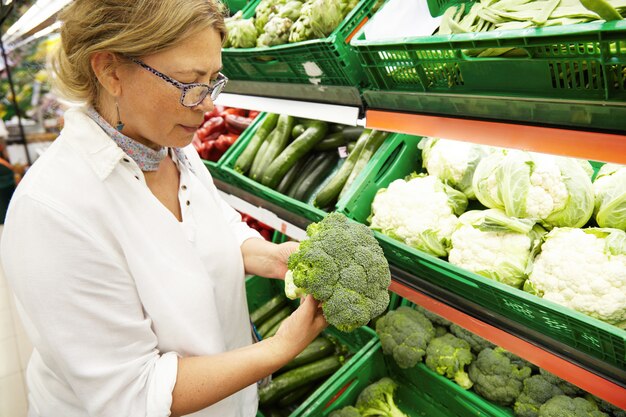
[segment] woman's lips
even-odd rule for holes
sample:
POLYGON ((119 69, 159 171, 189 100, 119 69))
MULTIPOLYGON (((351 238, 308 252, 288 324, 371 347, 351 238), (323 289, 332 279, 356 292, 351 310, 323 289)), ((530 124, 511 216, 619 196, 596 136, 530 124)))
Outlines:
POLYGON ((195 133, 196 129, 197 131, 197 126, 193 126, 179 125, 180 126, 187 132, 190 133, 195 133))

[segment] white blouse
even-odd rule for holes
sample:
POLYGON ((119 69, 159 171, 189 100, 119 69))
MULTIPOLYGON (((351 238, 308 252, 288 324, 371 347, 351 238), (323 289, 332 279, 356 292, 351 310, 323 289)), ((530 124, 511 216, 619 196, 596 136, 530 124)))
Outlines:
MULTIPOLYGON (((29 392, 29 417, 169 416, 179 356, 211 355, 252 344, 245 292, 243 263, 240 247, 245 239, 261 236, 242 222, 240 216, 220 198, 208 172, 191 145, 184 149, 192 168, 176 160, 180 173, 179 198, 183 221, 179 222, 151 193, 139 168, 81 108, 74 108, 65 113, 65 127, 59 137, 29 171, 15 192, 7 216, 2 240, 1 255, 6 277, 15 293, 17 307, 34 348, 27 372, 29 392)), ((201 417, 253 417, 257 408, 257 389, 253 385, 192 416, 201 417)))

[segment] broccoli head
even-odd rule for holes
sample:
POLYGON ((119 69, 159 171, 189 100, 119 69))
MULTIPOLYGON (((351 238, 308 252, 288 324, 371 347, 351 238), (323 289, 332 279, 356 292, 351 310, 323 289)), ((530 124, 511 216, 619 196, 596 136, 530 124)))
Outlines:
POLYGON ((580 397, 574 398, 564 395, 560 395, 552 398, 540 407, 538 417, 610 417, 606 414, 599 410, 595 404, 580 397))
POLYGON ((426 352, 427 345, 433 338, 435 332, 432 323, 421 313, 409 307, 403 306, 389 312, 378 320, 376 324, 376 331, 380 339, 384 354, 392 355, 399 367, 404 369, 411 368, 421 361, 426 352))
POLYGON ((448 330, 449 329, 443 326, 435 325, 434 324, 435 336, 436 337, 440 337, 450 333, 448 331, 448 330))
POLYGON ((415 309, 423 314, 435 325, 446 327, 450 326, 452 323, 446 319, 430 311, 419 305, 415 305, 415 309))
POLYGON ((397 407, 393 398, 397 385, 392 379, 385 377, 366 387, 359 395, 356 402, 356 407, 363 416, 398 417, 409 417, 397 407))
POLYGON ((288 262, 289 271, 285 277, 285 293, 291 300, 309 293, 321 303, 323 312, 328 323, 345 332, 349 332, 368 323, 371 319, 383 313, 389 304, 389 294, 387 289, 391 282, 389 266, 381 248, 370 229, 364 225, 350 221, 341 213, 330 213, 320 222, 311 224, 307 229, 308 239, 302 241, 297 251, 290 256, 288 262))
POLYGON ((497 347, 495 349, 487 348, 481 351, 476 360, 472 362, 469 368, 469 374, 470 378, 474 383, 474 388, 478 394, 489 400, 501 405, 506 406, 513 404, 522 391, 523 385, 523 381, 532 375, 530 367, 515 365, 511 360, 504 349, 497 347))
POLYGON ((540 407, 549 400, 554 397, 559 395, 563 395, 563 391, 556 385, 547 380, 543 375, 535 375, 523 381, 523 391, 517 399, 514 406, 515 415, 518 417, 538 417, 540 407))
POLYGON ((597 404, 599 409, 612 417, 626 417, 626 410, 622 409, 607 402, 597 397, 588 394, 585 398, 589 400, 593 400, 593 402, 597 404))
POLYGON ((327 417, 362 417, 362 415, 357 408, 356 408, 352 406, 348 406, 334 411, 327 417))
POLYGON ((495 348, 495 345, 475 334, 455 324, 451 324, 450 328, 450 332, 457 337, 464 340, 469 343, 472 350, 475 354, 479 354, 483 350, 486 348, 495 348))
POLYGON ((427 347, 425 363, 430 369, 455 381, 460 386, 465 389, 471 388, 473 384, 465 370, 465 366, 469 365, 474 358, 469 343, 449 333, 433 339, 427 347))
POLYGON ((547 381, 556 386, 561 390, 564 395, 573 396, 583 395, 584 391, 576 386, 543 369, 539 369, 540 373, 547 381))

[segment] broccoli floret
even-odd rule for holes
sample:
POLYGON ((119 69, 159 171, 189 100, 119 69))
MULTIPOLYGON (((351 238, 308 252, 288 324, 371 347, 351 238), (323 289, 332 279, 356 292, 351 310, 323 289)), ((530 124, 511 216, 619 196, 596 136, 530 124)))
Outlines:
POLYGON ((584 391, 576 386, 543 369, 540 369, 539 372, 547 381, 556 386, 562 391, 564 395, 573 396, 583 395, 584 391))
POLYGON ((449 334, 448 330, 446 327, 437 325, 434 325, 435 335, 435 337, 441 337, 447 334, 449 334))
POLYGON ((455 324, 450 324, 450 332, 455 335, 455 336, 468 342, 472 350, 475 354, 479 354, 483 350, 487 348, 495 348, 495 345, 479 336, 455 324))
POLYGON ((435 325, 437 325, 445 327, 449 327, 452 323, 446 319, 436 314, 431 312, 423 307, 418 305, 415 305, 415 309, 423 314, 435 325))
POLYGON ((352 406, 348 406, 334 411, 327 417, 362 417, 362 415, 357 408, 356 408, 352 406))
POLYGON ((441 337, 434 338, 427 347, 425 363, 430 369, 455 381, 460 386, 465 389, 471 388, 473 384, 465 370, 465 366, 469 365, 473 361, 474 357, 471 351, 470 346, 467 342, 449 333, 441 337))
POLYGON ((523 391, 517 399, 514 406, 515 415, 518 417, 538 417, 540 407, 550 399, 559 395, 563 395, 563 391, 556 385, 547 380, 543 375, 535 375, 523 381, 523 391))
POLYGON ((531 375, 531 368, 524 366, 519 366, 511 362, 511 360, 507 355, 508 352, 498 346, 494 349, 488 348, 481 351, 476 360, 472 362, 469 368, 469 374, 470 378, 474 383, 474 388, 478 394, 489 400, 501 405, 506 406, 513 404, 522 391, 523 385, 523 381, 531 375))
POLYGON ((356 407, 363 416, 398 417, 409 417, 397 407, 393 398, 397 385, 392 379, 385 377, 366 387, 359 395, 356 402, 356 407))
POLYGON ((606 414, 596 408, 598 407, 593 403, 581 397, 574 398, 564 395, 560 395, 552 398, 540 407, 538 417, 610 417, 606 414))
POLYGON ((380 339, 384 354, 392 355, 399 367, 405 369, 414 367, 417 363, 421 361, 426 352, 427 345, 434 338, 434 329, 431 322, 421 313, 409 307, 404 306, 389 312, 378 320, 376 324, 376 331, 380 339))
POLYGON ((285 277, 285 293, 291 300, 310 293, 321 304, 327 322, 343 332, 349 332, 368 323, 371 319, 380 315, 386 310, 389 303, 389 294, 387 289, 391 281, 389 266, 382 250, 370 229, 366 226, 349 220, 341 213, 330 213, 320 222, 311 224, 307 229, 308 239, 304 240, 288 260, 288 273, 285 277))
POLYGON ((620 408, 597 397, 589 395, 586 397, 589 401, 591 396, 593 401, 597 404, 599 409, 612 417, 626 417, 626 410, 620 408))

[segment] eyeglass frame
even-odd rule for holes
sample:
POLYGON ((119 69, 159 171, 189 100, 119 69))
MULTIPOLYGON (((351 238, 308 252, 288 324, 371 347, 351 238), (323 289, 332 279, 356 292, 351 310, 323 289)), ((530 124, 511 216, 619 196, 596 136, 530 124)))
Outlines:
POLYGON ((181 90, 180 103, 183 107, 191 108, 200 104, 205 100, 207 96, 211 96, 211 100, 215 101, 228 81, 228 79, 223 73, 219 72, 216 80, 214 86, 202 83, 182 83, 160 72, 136 58, 130 57, 126 57, 134 63, 181 90), (184 104, 185 96, 188 90, 199 86, 207 88, 207 93, 196 103, 192 105, 188 105, 184 104), (213 92, 218 90, 217 95, 213 98, 213 92))

